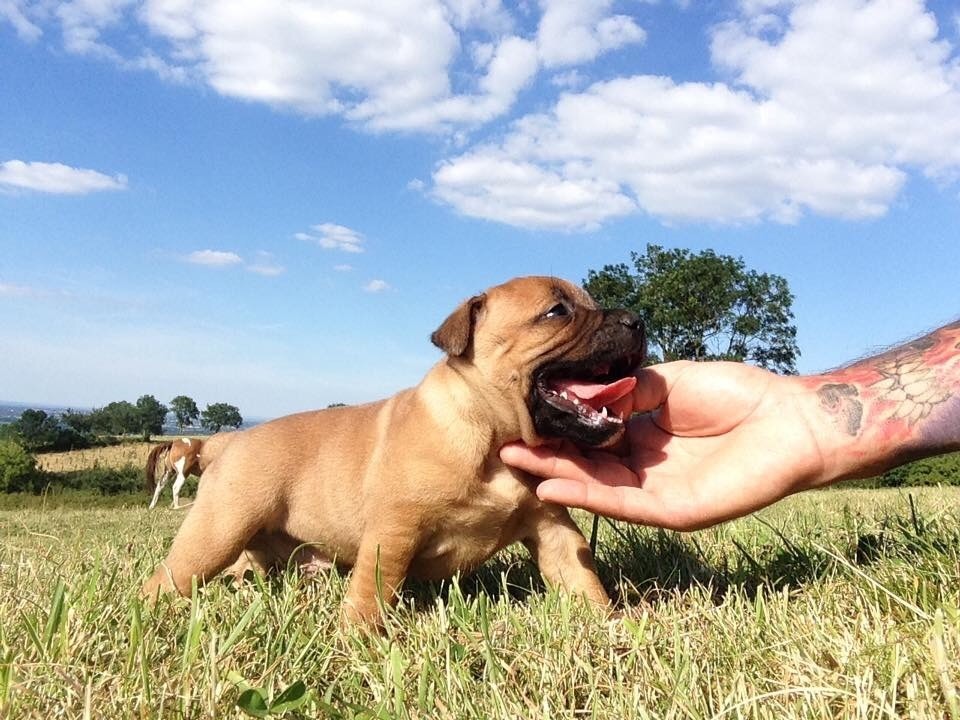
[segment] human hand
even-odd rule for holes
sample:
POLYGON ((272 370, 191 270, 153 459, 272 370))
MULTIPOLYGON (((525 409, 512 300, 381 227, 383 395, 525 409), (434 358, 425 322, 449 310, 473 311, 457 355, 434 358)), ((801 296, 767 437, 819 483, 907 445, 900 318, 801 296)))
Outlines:
POLYGON ((511 443, 500 450, 503 462, 546 479, 537 486, 537 494, 542 500, 577 507, 618 519, 680 530, 700 529, 755 511, 792 493, 831 480, 831 459, 809 418, 817 402, 816 395, 800 378, 779 376, 744 364, 723 362, 700 363, 676 362, 644 368, 632 396, 632 411, 643 413, 627 422, 627 455, 620 456, 599 450, 582 453, 569 442, 556 449, 511 443))

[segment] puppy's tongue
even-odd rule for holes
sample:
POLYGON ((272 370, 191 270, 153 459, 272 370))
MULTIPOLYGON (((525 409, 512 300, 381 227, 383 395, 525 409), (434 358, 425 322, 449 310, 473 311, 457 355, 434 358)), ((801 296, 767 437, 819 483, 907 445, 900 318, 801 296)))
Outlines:
POLYGON ((577 380, 557 380, 551 383, 556 392, 564 392, 575 395, 581 400, 587 402, 596 409, 608 406, 632 392, 637 382, 637 377, 629 376, 608 384, 577 380))

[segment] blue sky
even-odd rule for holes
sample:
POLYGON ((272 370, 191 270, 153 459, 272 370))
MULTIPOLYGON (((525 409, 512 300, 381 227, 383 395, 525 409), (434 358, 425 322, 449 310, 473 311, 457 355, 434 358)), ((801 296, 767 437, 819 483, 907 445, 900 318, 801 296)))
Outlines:
POLYGON ((0 400, 93 406, 150 393, 164 401, 183 393, 203 404, 229 401, 253 418, 374 399, 416 382, 439 356, 427 337, 459 300, 517 274, 556 274, 579 282, 589 269, 625 260, 648 242, 739 255, 753 268, 786 276, 794 293, 802 372, 821 371, 956 318, 960 259, 960 16, 954 4, 897 0, 742 0, 738 2, 499 2, 495 0, 397 0, 391 3, 89 0, 66 2, 0 0, 0 400))

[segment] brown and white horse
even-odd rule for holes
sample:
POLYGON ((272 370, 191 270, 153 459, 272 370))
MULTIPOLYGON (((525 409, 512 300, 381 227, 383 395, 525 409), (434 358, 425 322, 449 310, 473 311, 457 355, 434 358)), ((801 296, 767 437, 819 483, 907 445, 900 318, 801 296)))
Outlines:
POLYGON ((222 432, 202 439, 182 438, 157 445, 150 452, 145 466, 146 488, 147 492, 153 492, 153 497, 149 507, 154 508, 161 492, 172 474, 176 473, 176 480, 173 486, 173 508, 179 508, 179 494, 187 475, 193 474, 199 478, 210 463, 216 459, 235 434, 231 432, 222 432), (160 472, 159 482, 155 479, 160 472))
POLYGON ((201 477, 202 469, 200 456, 204 441, 185 437, 158 445, 152 449, 148 456, 145 469, 146 487, 147 492, 154 492, 149 508, 154 508, 163 489, 171 476, 176 472, 176 479, 173 485, 173 508, 179 508, 179 494, 187 475, 192 474, 201 477))

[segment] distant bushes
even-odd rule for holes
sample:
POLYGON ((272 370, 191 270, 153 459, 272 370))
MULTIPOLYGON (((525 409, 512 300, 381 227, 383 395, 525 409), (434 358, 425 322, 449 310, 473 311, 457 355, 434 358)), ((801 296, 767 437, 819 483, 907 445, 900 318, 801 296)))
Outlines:
POLYGON ((2 439, 0 443, 0 493, 27 493, 38 494, 42 492, 66 490, 82 491, 107 495, 141 492, 143 488, 143 469, 133 465, 116 468, 97 467, 81 470, 56 473, 43 471, 38 467, 36 457, 19 443, 8 439, 2 439))
POLYGON ((81 470, 58 473, 45 473, 44 484, 33 492, 39 492, 45 489, 54 490, 73 490, 95 492, 105 495, 129 494, 143 492, 144 483, 143 469, 132 465, 128 465, 120 468, 97 467, 81 470))

